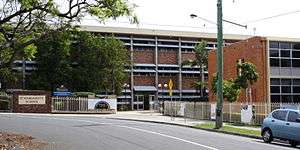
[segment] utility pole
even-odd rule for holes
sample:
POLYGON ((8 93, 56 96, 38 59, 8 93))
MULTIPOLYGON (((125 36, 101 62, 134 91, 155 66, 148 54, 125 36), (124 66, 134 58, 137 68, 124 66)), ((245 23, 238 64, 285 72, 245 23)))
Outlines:
POLYGON ((218 27, 217 36, 217 44, 218 42, 217 49, 217 80, 218 78, 217 85, 217 99, 216 116, 216 120, 215 129, 216 127, 218 129, 222 127, 223 121, 222 108, 223 110, 223 34, 222 15, 222 0, 217 0, 217 29, 218 27))

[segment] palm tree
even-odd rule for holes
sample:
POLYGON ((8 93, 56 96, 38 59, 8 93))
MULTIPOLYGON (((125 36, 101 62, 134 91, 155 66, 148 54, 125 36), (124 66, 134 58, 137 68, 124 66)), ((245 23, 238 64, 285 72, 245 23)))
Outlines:
POLYGON ((208 50, 206 48, 207 42, 205 41, 201 41, 201 42, 196 44, 194 50, 195 50, 195 54, 196 58, 195 60, 189 60, 182 62, 182 66, 187 65, 191 66, 192 67, 198 66, 201 68, 199 69, 200 75, 200 80, 195 82, 195 86, 196 85, 198 86, 200 90, 201 95, 202 99, 204 95, 203 90, 203 85, 205 84, 204 77, 204 68, 207 66, 208 62, 208 50))

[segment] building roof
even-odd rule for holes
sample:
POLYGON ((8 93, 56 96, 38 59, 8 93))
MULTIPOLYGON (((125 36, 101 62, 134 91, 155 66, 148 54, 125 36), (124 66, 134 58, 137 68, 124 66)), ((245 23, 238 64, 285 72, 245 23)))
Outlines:
POLYGON ((153 86, 134 86, 134 91, 145 92, 155 92, 158 90, 153 86))
MULTIPOLYGON (((216 39, 217 37, 216 33, 195 32, 187 31, 182 31, 162 30, 153 29, 135 28, 115 27, 94 26, 81 26, 81 30, 86 31, 95 32, 112 33, 116 33, 120 34, 120 33, 124 34, 143 35, 148 35, 165 36, 180 37, 197 38, 201 38, 216 39)), ((228 34, 224 34, 224 39, 229 40, 244 40, 253 37, 252 35, 248 35, 228 34)), ((273 41, 277 41, 296 42, 300 42, 300 38, 296 38, 280 37, 267 36, 267 39, 273 41)))
MULTIPOLYGON (((140 35, 152 35, 163 36, 182 37, 197 38, 201 38, 216 39, 217 37, 216 33, 195 32, 187 31, 181 31, 161 30, 151 29, 135 28, 115 27, 94 26, 93 26, 81 26, 81 30, 86 31, 94 32, 113 33, 133 34, 140 35)), ((246 35, 228 34, 224 34, 224 39, 233 40, 241 40, 246 39, 251 37, 250 35, 246 35)))

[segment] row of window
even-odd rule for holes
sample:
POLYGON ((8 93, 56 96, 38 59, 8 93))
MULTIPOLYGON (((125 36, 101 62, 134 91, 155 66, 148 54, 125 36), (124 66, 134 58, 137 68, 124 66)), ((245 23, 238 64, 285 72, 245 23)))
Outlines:
POLYGON ((300 94, 300 86, 272 86, 270 87, 271 93, 296 93, 300 94))
POLYGON ((300 51, 300 43, 296 43, 282 42, 270 42, 269 48, 270 46, 270 48, 285 49, 299 49, 300 51))
POLYGON ((270 66, 273 67, 300 67, 300 59, 286 59, 274 58, 270 58, 270 66))
POLYGON ((270 54, 269 54, 271 58, 281 57, 290 58, 300 58, 300 51, 296 51, 284 50, 276 50, 270 49, 270 54))
POLYGON ((300 95, 278 95, 272 94, 271 97, 271 102, 274 103, 299 103, 300 101, 300 95))
POLYGON ((273 85, 299 85, 300 87, 300 79, 296 79, 282 78, 271 78, 270 80, 270 84, 273 85))

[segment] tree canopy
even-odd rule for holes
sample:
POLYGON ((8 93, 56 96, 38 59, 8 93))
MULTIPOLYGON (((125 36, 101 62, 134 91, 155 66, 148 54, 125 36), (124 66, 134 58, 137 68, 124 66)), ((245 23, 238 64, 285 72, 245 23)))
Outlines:
POLYGON ((15 76, 10 74, 12 73, 10 69, 14 60, 24 57, 26 59, 32 59, 37 52, 35 43, 37 39, 48 33, 51 30, 65 28, 70 28, 75 24, 80 22, 84 16, 90 15, 95 17, 104 22, 106 18, 111 18, 115 19, 121 16, 127 16, 131 22, 136 23, 138 22, 136 15, 133 13, 134 5, 125 0, 61 0, 57 1, 53 0, 4 0, 0 2, 0 74, 3 75, 1 80, 7 80, 15 76))
POLYGON ((88 91, 98 93, 102 91, 118 94, 121 92, 123 84, 126 78, 126 74, 124 72, 125 65, 129 63, 128 59, 129 55, 122 42, 112 37, 101 37, 85 32, 75 32, 77 31, 62 32, 54 31, 49 34, 41 38, 37 44, 38 51, 35 59, 38 64, 38 69, 30 77, 30 87, 33 89, 39 89, 54 90, 61 85, 63 85, 73 91, 88 91))

